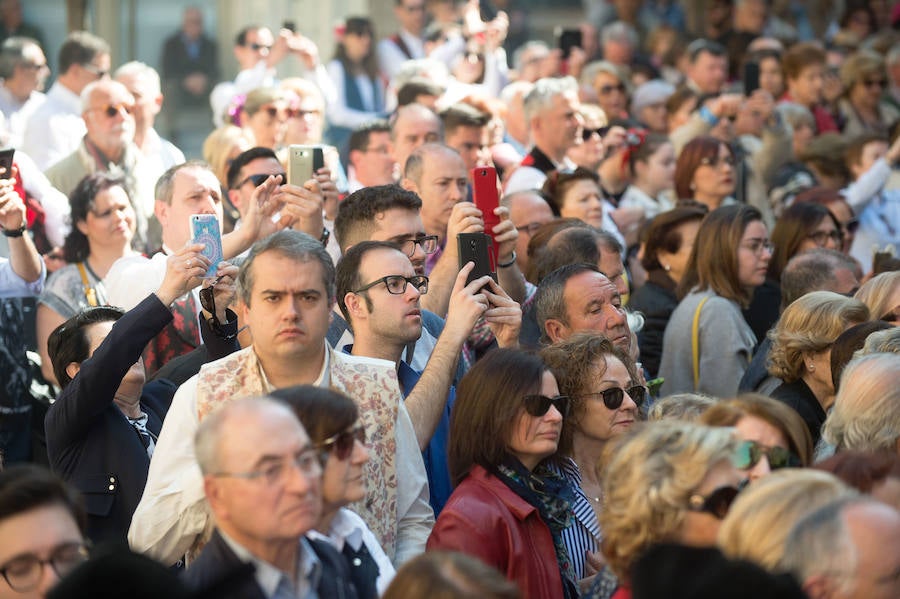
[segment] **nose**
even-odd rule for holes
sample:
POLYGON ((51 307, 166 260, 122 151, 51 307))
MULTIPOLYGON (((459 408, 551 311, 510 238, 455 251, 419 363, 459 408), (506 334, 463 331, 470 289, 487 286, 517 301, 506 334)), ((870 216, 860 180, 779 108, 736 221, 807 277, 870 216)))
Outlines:
POLYGON ((421 295, 421 291, 411 283, 407 282, 406 288, 404 294, 407 300, 412 301, 417 301, 421 295))
POLYGON ((612 330, 622 327, 625 327, 627 322, 625 313, 623 309, 617 307, 612 304, 607 304, 609 308, 608 310, 607 329, 612 330))
POLYGON ((756 480, 765 476, 771 473, 771 468, 767 456, 763 455, 757 463, 752 468, 748 470, 748 475, 751 480, 756 480))
POLYGON ((354 440, 354 446, 353 453, 351 457, 353 463, 358 464, 362 464, 366 463, 369 459, 369 450, 366 445, 362 443, 358 440, 354 440))
POLYGON ((627 391, 625 391, 622 406, 620 406, 620 410, 626 410, 633 411, 637 410, 637 404, 627 391))
POLYGON ((59 582, 60 578, 50 563, 44 563, 42 566, 41 578, 38 586, 36 590, 38 591, 38 596, 43 597, 59 582))
POLYGON ((545 420, 552 422, 562 422, 563 418, 562 414, 560 412, 555 405, 551 405, 544 417, 545 420))
POLYGON ((414 247, 414 251, 410 259, 414 266, 418 263, 424 263, 427 257, 427 255, 422 248, 421 244, 415 243, 414 247))

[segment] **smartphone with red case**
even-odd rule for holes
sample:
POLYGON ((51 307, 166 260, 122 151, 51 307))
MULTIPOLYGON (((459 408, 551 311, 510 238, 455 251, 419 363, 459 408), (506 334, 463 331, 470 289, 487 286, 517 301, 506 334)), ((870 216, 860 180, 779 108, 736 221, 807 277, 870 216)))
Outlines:
POLYGON ((484 233, 490 236, 493 242, 489 248, 494 265, 498 259, 498 245, 493 236, 492 229, 501 221, 494 211, 499 205, 498 179, 495 167, 481 166, 472 169, 470 173, 473 186, 473 202, 481 212, 484 223, 484 233))

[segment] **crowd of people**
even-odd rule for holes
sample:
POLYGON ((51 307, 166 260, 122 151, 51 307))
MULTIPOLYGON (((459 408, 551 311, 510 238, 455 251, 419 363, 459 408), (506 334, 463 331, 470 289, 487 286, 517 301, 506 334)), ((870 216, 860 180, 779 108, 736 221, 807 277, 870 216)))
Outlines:
POLYGON ((223 81, 200 8, 185 8, 181 29, 164 42, 160 71, 139 61, 113 66, 109 43, 87 31, 71 31, 60 47, 52 87, 39 29, 24 22, 19 1, 2 0, 0 55, 0 266, 0 597, 79 597, 102 586, 136 597, 347 598, 489 597, 625 599, 714 596, 837 599, 900 598, 900 82, 900 8, 882 0, 807 3, 759 0, 588 0, 580 27, 562 32, 559 46, 523 35, 527 13, 514 3, 394 0, 395 31, 377 34, 370 18, 350 15, 335 27, 334 56, 325 61, 298 19, 277 30, 248 24, 234 34, 235 78, 223 81), (201 161, 177 147, 185 114, 210 119, 201 161), (212 215, 221 230, 221 261, 213 262, 190 226, 193 215, 212 215), (322 153, 308 180, 295 180, 290 149, 300 144, 322 153), (463 245, 483 239, 493 257, 485 274, 463 245), (496 187, 499 206, 487 215, 472 199, 496 187), (157 133, 156 120, 167 122, 175 144, 157 133), (303 75, 280 77, 289 60, 303 75))

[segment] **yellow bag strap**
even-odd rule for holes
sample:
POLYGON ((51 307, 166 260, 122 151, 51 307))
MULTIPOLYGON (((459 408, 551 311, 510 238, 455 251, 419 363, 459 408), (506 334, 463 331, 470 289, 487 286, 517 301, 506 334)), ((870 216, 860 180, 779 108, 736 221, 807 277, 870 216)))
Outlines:
POLYGON ((694 390, 696 391, 699 386, 700 369, 699 350, 699 327, 701 310, 703 306, 709 298, 708 296, 701 300, 697 307, 693 318, 692 329, 692 356, 693 376, 694 390))
POLYGON ((91 286, 85 266, 84 262, 78 262, 77 265, 81 278, 85 295, 89 306, 94 307, 99 305, 95 289, 91 286))

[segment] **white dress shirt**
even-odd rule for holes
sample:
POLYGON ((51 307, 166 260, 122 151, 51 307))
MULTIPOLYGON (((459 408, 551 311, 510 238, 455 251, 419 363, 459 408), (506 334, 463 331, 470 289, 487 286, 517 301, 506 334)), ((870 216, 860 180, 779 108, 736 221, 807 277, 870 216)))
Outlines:
POLYGON ((31 114, 47 100, 45 94, 34 90, 24 102, 18 100, 5 85, 0 85, 0 108, 6 120, 6 127, 9 133, 9 137, 6 141, 6 145, 17 148, 22 146, 23 137, 27 121, 31 114))
POLYGON ((79 96, 57 81, 46 94, 46 100, 31 115, 26 124, 23 139, 22 148, 34 161, 42 171, 75 151, 86 133, 86 126, 81 116, 81 102, 79 96))

